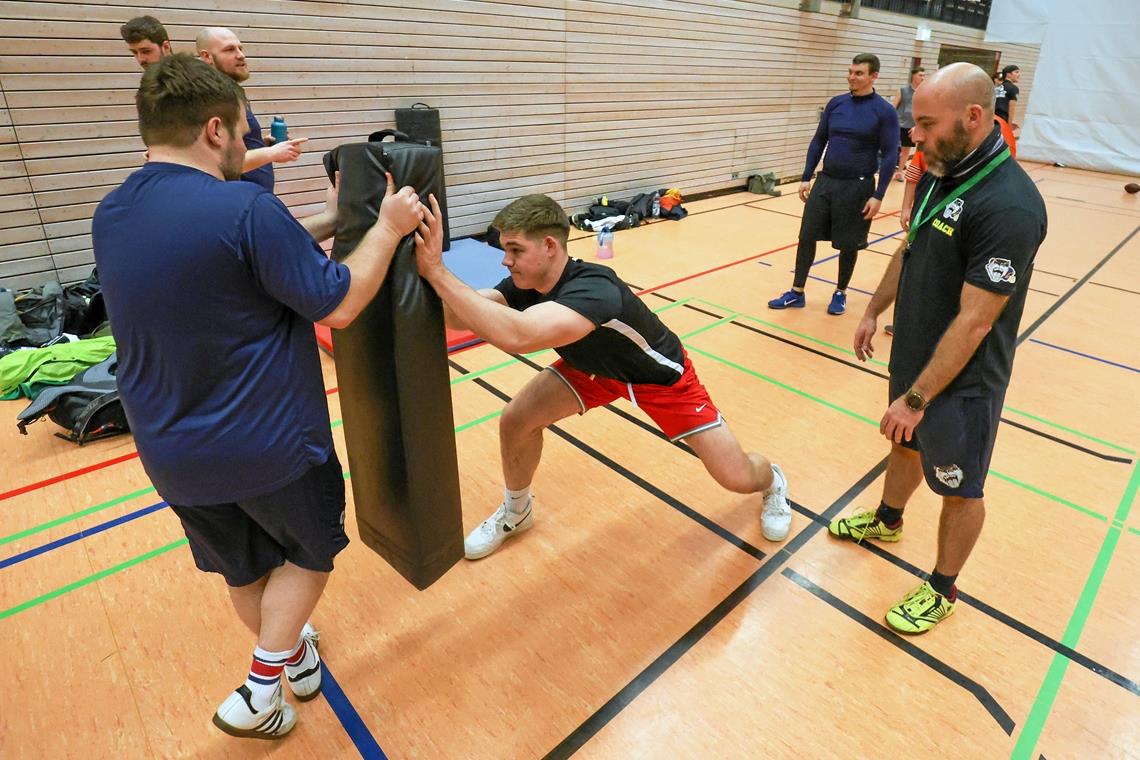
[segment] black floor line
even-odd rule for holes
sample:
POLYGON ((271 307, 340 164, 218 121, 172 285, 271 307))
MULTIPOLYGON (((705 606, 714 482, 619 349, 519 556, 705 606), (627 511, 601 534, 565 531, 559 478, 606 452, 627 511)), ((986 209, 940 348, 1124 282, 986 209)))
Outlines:
MULTIPOLYGON (((961 599, 985 614, 1042 645, 1135 694, 1140 695, 1140 687, 1137 683, 1033 628, 1011 616, 964 592, 958 592, 961 599)), ((859 545, 881 558, 923 580, 928 579, 928 574, 872 542, 863 542, 859 545)), ((691 456, 696 456, 692 449, 679 442, 671 442, 660 430, 612 405, 605 406, 608 410, 633 423, 652 435, 675 446, 691 456)), ((792 509, 825 528, 828 521, 818 514, 793 500, 789 499, 792 509)), ((513 356, 539 372, 543 367, 520 355, 513 356)), ((1020 423, 1005 420, 1011 425, 1023 427, 1020 423)), ((1099 456, 1098 452, 1086 451, 1099 456)))
MULTIPOLYGON (((959 590, 959 599, 997 621, 1074 662, 1079 665, 1134 694, 1140 696, 1140 684, 1118 673, 1037 630, 975 597, 959 590)), ((855 544, 921 580, 928 580, 929 574, 887 550, 874 541, 866 541, 855 544)), ((792 509, 823 526, 827 525, 827 520, 799 504, 794 504, 792 509)))
MULTIPOLYGON (((730 324, 759 334, 851 368, 884 380, 890 380, 888 375, 871 369, 868 367, 834 355, 824 352, 758 328, 752 325, 733 320, 730 324)), ((1061 438, 1021 423, 1002 417, 1002 422, 1037 436, 1106 461, 1132 465, 1133 459, 1103 453, 1061 438)), ((685 304, 683 307, 720 320, 724 316, 692 304, 685 304)), ((658 292, 649 294, 673 303, 677 300, 658 292)))
POLYGON ((1089 284, 1092 285, 1111 289, 1135 295, 1140 295, 1140 291, 1132 290, 1099 282, 1091 282, 1090 280, 1089 284))
POLYGON ((1015 345, 1019 346, 1026 340, 1058 309, 1087 282, 1125 246, 1140 230, 1140 225, 1136 225, 1129 234, 1098 263, 1075 283, 1065 294, 1060 297, 1018 337, 1015 345))
POLYGON ((983 686, 966 675, 886 628, 790 568, 782 570, 782 575, 876 635, 932 669, 972 694, 1008 735, 1012 735, 1015 724, 1012 718, 983 686))
MULTIPOLYGON (((568 758, 584 745, 707 634, 813 537, 821 529, 817 523, 810 522, 765 563, 623 688, 596 711, 560 743, 544 756, 545 760, 568 758)), ((885 458, 867 472, 850 488, 828 507, 824 514, 830 517, 839 514, 859 494, 868 487, 886 470, 885 458)))
POLYGON ((1035 288, 1028 288, 1029 291, 1047 295, 1055 297, 1059 297, 1062 295, 1060 294, 1042 290, 1035 288))
POLYGON ((1044 270, 1034 267, 1034 272, 1054 276, 1060 277, 1071 281, 1075 281, 1078 279, 1072 276, 1060 273, 1052 272, 1044 270))
MULTIPOLYGON (((548 429, 572 445, 671 507, 756 559, 761 560, 767 555, 760 549, 680 501, 674 497, 583 442, 555 425, 551 425, 548 429)), ((475 383, 505 402, 511 402, 511 396, 500 390, 481 378, 475 378, 475 383)), ((467 370, 450 359, 448 364, 461 373, 468 374, 467 370)))

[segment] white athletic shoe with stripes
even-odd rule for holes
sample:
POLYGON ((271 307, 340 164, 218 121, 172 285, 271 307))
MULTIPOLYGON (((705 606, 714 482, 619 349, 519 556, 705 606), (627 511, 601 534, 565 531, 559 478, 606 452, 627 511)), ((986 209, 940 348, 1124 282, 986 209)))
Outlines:
POLYGON ((218 709, 213 719, 214 725, 227 734, 240 738, 281 739, 293 729, 297 719, 294 709, 285 701, 279 685, 270 704, 261 711, 254 709, 249 687, 244 684, 228 696, 218 709))
POLYGON ((296 698, 302 702, 311 700, 320 694, 322 683, 322 663, 318 650, 318 644, 321 634, 307 621, 302 629, 301 638, 308 646, 304 657, 298 665, 294 666, 286 664, 284 668, 285 681, 296 698))

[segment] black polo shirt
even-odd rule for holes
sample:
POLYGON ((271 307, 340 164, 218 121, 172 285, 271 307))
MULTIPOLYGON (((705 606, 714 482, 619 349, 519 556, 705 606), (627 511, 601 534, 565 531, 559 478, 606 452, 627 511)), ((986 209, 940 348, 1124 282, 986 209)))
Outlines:
MULTIPOLYGON (((942 393, 965 396, 989 396, 1004 392, 1009 383, 1017 335, 1037 251, 1047 232, 1046 205, 1033 182, 1014 159, 1008 159, 919 229, 908 251, 904 253, 894 317, 895 328, 890 363, 893 390, 904 389, 913 384, 932 356, 937 344, 958 312, 964 282, 1009 297, 1006 307, 965 367, 942 393)), ((942 179, 925 173, 916 190, 915 224, 919 205, 933 185, 926 209, 931 210, 954 189, 978 172, 1004 146, 997 125, 983 144, 942 179)))
POLYGON ((508 276, 495 286, 513 309, 523 310, 539 303, 552 301, 563 305, 589 319, 597 328, 579 341, 553 349, 570 365, 583 372, 634 384, 673 385, 683 374, 684 356, 680 341, 610 268, 569 258, 562 275, 553 289, 545 294, 533 289, 519 289, 508 276))

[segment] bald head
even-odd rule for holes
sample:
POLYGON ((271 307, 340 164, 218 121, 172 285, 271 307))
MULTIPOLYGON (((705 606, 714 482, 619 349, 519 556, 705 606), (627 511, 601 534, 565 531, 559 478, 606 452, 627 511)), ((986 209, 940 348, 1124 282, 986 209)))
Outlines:
POLYGON ((211 49, 213 42, 227 35, 236 36, 230 29, 221 27, 208 27, 200 29, 196 36, 195 43, 197 52, 201 53, 202 51, 211 49))
POLYGON ((929 169, 933 174, 942 176, 951 171, 957 162, 977 148, 994 129, 994 88, 989 76, 980 68, 970 63, 955 63, 939 69, 928 77, 915 92, 912 109, 915 126, 911 134, 916 144, 923 152, 929 169))
POLYGON ((993 83, 989 75, 982 69, 974 64, 959 62, 942 67, 926 78, 923 84, 924 91, 927 97, 936 99, 958 110, 964 110, 973 105, 979 105, 992 119, 995 100, 993 83))
POLYGON ((239 84, 249 78, 249 72, 241 41, 231 29, 220 27, 208 27, 200 30, 196 36, 195 43, 199 58, 228 76, 239 84))

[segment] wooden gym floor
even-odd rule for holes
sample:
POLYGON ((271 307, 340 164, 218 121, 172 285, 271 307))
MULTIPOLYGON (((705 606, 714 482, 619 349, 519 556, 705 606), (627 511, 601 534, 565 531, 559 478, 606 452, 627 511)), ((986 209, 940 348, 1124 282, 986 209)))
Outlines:
MULTIPOLYGON (((617 233, 613 265, 686 343, 701 377, 743 443, 784 465, 796 511, 790 539, 778 546, 761 539, 757 499, 721 491, 684 447, 670 445, 625 401, 551 429, 537 480, 537 528, 486 560, 460 563, 429 590, 419 593, 357 541, 343 553, 314 620, 323 633, 327 697, 299 707, 298 729, 280 743, 231 739, 209 725, 213 709, 243 679, 252 643, 230 609, 220 579, 195 571, 177 521, 148 484, 128 436, 77 448, 53 437, 47 421, 20 438, 13 421, 24 402, 5 402, 0 441, 5 471, 0 498, 0 625, 9 681, 0 690, 0 756, 6 758, 343 757, 442 758, 623 758, 1140 757, 1140 624, 1135 587, 1140 574, 1140 424, 1140 198, 1121 193, 1124 177, 1027 164, 1048 202, 1051 232, 1038 258, 987 493, 989 520, 959 583, 963 601, 954 617, 926 636, 905 640, 885 629, 881 615, 932 567, 939 501, 923 487, 911 503, 901 544, 860 546, 830 540, 824 526, 835 515, 878 503, 887 445, 875 428, 885 406, 889 336, 877 336, 878 360, 863 366, 850 353, 851 333, 897 242, 901 185, 893 184, 855 274, 846 317, 824 313, 836 267, 823 243, 803 311, 769 312, 764 303, 789 286, 801 205, 790 186, 779 199, 738 193, 689 204, 690 218, 617 233)), ((486 517, 501 497, 496 419, 504 403, 553 356, 512 357, 481 345, 452 356, 455 417, 467 529, 486 517)), ((341 420, 334 366, 324 357, 331 419, 341 420)), ((571 254, 592 259, 593 239, 577 234, 571 254)))

